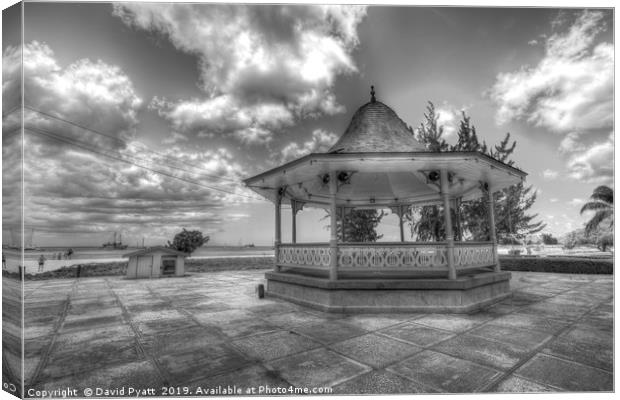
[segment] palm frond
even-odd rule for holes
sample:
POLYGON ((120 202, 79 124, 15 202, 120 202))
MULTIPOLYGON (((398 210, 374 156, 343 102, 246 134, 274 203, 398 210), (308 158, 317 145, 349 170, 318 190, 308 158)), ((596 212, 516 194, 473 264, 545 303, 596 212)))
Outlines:
POLYGON ((605 202, 599 201, 593 201, 591 202, 585 203, 580 212, 580 214, 582 214, 586 211, 597 211, 602 210, 611 209, 611 205, 605 202))
POLYGON ((591 199, 601 201, 607 203, 611 205, 613 204, 613 199, 614 195, 613 190, 607 186, 603 185, 594 189, 592 196, 591 194, 591 199))
POLYGON ((586 225, 585 230, 587 234, 593 232, 600 224, 602 222, 606 219, 613 216, 613 210, 605 210, 601 211, 598 211, 593 217, 586 225))

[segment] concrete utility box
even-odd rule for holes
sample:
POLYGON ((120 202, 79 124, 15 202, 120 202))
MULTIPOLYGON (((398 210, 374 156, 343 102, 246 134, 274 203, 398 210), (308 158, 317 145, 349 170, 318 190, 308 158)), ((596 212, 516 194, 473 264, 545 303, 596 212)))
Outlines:
POLYGON ((156 246, 143 249, 123 255, 123 257, 129 257, 127 272, 127 278, 156 278, 168 276, 184 276, 184 261, 187 254, 173 249, 160 246, 156 246))

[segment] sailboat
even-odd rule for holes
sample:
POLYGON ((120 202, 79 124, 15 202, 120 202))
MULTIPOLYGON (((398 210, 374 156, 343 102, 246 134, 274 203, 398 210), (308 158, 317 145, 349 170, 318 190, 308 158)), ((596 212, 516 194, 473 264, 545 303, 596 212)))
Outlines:
POLYGON ((120 249, 125 249, 129 246, 127 245, 123 245, 122 243, 122 239, 121 234, 118 234, 118 243, 116 239, 117 235, 116 231, 113 234, 113 240, 106 243, 102 246, 103 248, 120 249))

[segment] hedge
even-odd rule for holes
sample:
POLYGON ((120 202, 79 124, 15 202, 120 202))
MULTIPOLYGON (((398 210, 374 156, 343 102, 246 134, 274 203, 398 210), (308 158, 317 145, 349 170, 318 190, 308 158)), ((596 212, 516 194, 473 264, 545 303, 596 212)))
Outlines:
POLYGON ((572 257, 548 257, 526 256, 500 256, 500 263, 502 270, 513 271, 546 272, 576 274, 613 274, 613 258, 608 258, 604 259, 598 258, 572 257))

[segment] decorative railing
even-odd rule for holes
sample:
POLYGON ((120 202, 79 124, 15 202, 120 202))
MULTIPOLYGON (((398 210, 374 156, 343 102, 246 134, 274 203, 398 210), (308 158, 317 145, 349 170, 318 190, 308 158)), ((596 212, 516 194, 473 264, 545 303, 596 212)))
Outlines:
MULTIPOLYGON (((435 271, 448 270, 448 254, 446 242, 428 243, 392 243, 339 243, 337 250, 337 269, 342 270, 363 270, 400 269, 426 271, 435 271)), ((331 254, 329 244, 325 243, 313 243, 309 244, 280 244, 277 249, 277 264, 281 266, 328 269, 330 265, 331 254)), ((458 270, 494 265, 494 248, 491 242, 455 242, 453 252, 454 267, 458 270)))
POLYGON ((328 244, 280 244, 277 249, 277 264, 285 266, 296 266, 311 267, 328 268, 330 264, 330 249, 328 244))
POLYGON ((399 268, 414 269, 443 269, 447 268, 447 253, 445 244, 408 244, 402 243, 386 245, 379 243, 372 244, 361 244, 357 245, 343 244, 339 245, 338 252, 338 269, 394 269, 399 268))
POLYGON ((495 261, 495 250, 492 242, 478 242, 474 243, 468 242, 455 242, 455 246, 453 256, 454 264, 456 269, 461 269, 474 268, 493 265, 495 261))

